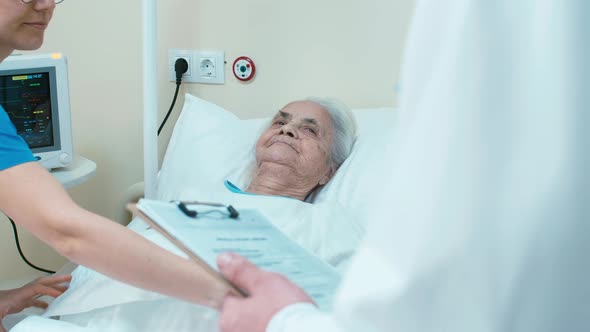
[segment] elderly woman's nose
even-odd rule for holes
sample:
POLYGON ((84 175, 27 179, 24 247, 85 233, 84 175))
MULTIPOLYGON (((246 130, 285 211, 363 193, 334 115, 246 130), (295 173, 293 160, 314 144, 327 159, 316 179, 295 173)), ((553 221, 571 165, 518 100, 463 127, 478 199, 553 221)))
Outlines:
POLYGON ((286 124, 281 129, 280 134, 286 135, 293 138, 297 138, 297 133, 293 126, 286 124))

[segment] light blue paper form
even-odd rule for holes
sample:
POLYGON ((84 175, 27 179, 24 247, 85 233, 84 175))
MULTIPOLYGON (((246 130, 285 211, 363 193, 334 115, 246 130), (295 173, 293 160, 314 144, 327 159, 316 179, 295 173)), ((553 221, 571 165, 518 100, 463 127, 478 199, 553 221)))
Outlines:
POLYGON ((222 252, 234 252, 246 257, 256 265, 266 270, 280 273, 286 276, 297 285, 307 292, 322 310, 329 310, 341 279, 340 275, 336 270, 316 256, 310 253, 291 240, 255 210, 249 209, 238 209, 239 219, 231 219, 218 212, 204 214, 203 212, 218 209, 213 207, 196 205, 187 205, 189 209, 199 211, 198 218, 189 218, 173 203, 142 199, 137 205, 140 210, 209 265, 217 271, 216 258, 222 252))

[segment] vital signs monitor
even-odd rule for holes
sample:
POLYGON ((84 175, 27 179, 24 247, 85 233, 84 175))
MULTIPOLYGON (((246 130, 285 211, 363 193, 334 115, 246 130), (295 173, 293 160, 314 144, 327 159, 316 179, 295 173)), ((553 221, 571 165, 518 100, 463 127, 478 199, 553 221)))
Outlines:
POLYGON ((26 142, 41 165, 48 169, 58 168, 67 166, 71 163, 73 155, 70 112, 67 62, 65 56, 59 53, 39 55, 11 55, 0 64, 0 105, 4 108, 19 134, 26 142))

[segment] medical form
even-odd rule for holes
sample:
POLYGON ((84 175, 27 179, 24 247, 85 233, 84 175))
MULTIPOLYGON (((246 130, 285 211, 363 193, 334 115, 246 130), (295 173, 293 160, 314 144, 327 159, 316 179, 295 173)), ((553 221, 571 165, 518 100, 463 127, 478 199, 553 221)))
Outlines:
POLYGON ((340 274, 328 264, 291 240, 255 209, 239 209, 239 216, 234 219, 225 214, 223 210, 206 206, 186 205, 197 212, 197 217, 191 217, 182 212, 177 203, 171 203, 145 199, 141 199, 136 206, 151 225, 169 239, 199 264, 206 263, 203 270, 222 276, 217 270, 216 257, 223 252, 233 252, 242 255, 261 268, 287 276, 291 281, 303 289, 316 303, 321 310, 330 310, 332 301, 341 279, 340 274))

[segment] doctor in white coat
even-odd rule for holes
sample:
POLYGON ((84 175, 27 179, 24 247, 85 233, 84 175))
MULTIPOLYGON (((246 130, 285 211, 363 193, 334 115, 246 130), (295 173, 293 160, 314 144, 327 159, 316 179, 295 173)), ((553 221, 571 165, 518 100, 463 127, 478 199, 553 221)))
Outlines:
POLYGON ((226 298, 220 317, 221 331, 401 331, 405 332, 516 331, 590 331, 590 148, 590 1, 582 0, 424 0, 418 2, 405 57, 400 105, 401 126, 395 138, 398 160, 391 172, 391 195, 384 195, 384 205, 393 209, 376 211, 364 242, 344 280, 331 314, 318 312, 304 292, 280 276, 261 271, 237 255, 228 254, 218 257, 218 264, 227 277, 252 294, 248 299, 226 298))

